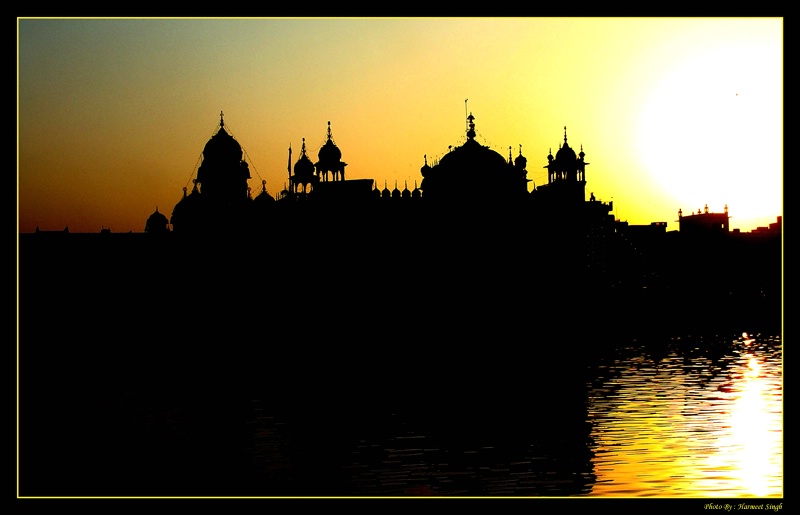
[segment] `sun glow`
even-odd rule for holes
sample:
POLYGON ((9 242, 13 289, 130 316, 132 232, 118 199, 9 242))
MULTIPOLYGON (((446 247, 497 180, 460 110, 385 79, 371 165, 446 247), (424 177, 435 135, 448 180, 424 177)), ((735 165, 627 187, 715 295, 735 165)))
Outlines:
POLYGON ((731 226, 747 230, 773 222, 781 212, 782 170, 782 79, 780 55, 764 45, 741 45, 712 48, 703 53, 698 53, 667 69, 647 99, 639 117, 638 147, 648 172, 676 202, 675 210, 693 211, 706 204, 715 212, 721 212, 727 203, 731 212, 731 226))

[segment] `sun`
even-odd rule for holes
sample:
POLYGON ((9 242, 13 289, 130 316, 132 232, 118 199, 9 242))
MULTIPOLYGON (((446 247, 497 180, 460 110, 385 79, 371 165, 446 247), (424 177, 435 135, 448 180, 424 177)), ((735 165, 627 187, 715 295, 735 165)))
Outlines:
POLYGON ((768 46, 744 44, 714 47, 664 69, 663 74, 647 97, 639 118, 637 138, 640 157, 652 179, 686 213, 707 205, 711 211, 720 212, 728 205, 732 217, 730 226, 748 230, 773 221, 781 212, 783 156, 782 101, 782 68, 780 52, 768 46))

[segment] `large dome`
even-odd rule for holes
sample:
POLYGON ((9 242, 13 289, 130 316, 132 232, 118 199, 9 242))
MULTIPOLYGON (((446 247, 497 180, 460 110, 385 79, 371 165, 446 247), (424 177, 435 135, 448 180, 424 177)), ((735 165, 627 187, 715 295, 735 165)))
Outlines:
POLYGON ((497 171, 504 170, 507 163, 505 159, 502 155, 488 147, 482 145, 473 139, 468 139, 464 145, 456 148, 441 158, 439 165, 442 169, 457 173, 468 172, 475 170, 483 175, 497 171))
POLYGON ((490 191, 490 196, 481 196, 481 202, 493 202, 505 200, 511 195, 518 197, 520 192, 527 193, 526 180, 524 176, 525 158, 520 155, 517 162, 523 171, 522 177, 512 169, 514 165, 502 155, 477 141, 474 121, 475 117, 471 113, 467 118, 468 124, 467 139, 464 144, 449 151, 433 167, 427 168, 427 159, 422 169, 423 179, 421 187, 427 197, 433 200, 464 201, 471 202, 479 191, 490 191))
POLYGON ((203 151, 204 159, 210 159, 214 161, 221 161, 236 162, 241 161, 243 152, 241 147, 237 141, 226 131, 221 120, 219 130, 206 144, 203 151))
POLYGON ((467 140, 464 145, 458 147, 447 154, 441 159, 437 167, 444 172, 444 176, 450 179, 466 180, 470 181, 479 177, 488 178, 505 170, 506 162, 503 156, 487 147, 482 145, 475 140, 476 133, 475 129, 474 116, 470 113, 467 119, 468 123, 467 140))

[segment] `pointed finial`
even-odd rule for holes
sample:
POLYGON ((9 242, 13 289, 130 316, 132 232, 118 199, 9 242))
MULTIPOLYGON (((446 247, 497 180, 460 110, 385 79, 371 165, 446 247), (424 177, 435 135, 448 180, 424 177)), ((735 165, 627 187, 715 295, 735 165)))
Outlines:
POLYGON ((567 128, 568 127, 564 126, 564 142, 566 145, 567 141, 567 128))
POLYGON ((223 111, 220 111, 220 127, 223 127, 224 125, 223 116, 223 111))

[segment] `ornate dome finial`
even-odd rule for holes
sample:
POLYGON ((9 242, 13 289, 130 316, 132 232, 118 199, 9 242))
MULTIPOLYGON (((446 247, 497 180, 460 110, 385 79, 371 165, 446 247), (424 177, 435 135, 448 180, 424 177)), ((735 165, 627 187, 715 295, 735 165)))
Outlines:
POLYGON ((475 125, 474 121, 475 117, 473 116, 471 112, 467 118, 468 120, 468 130, 466 134, 469 139, 474 139, 475 135, 476 135, 475 130, 475 125))
POLYGON ((566 146, 567 142, 567 128, 568 127, 564 126, 564 143, 566 146))
POLYGON ((223 126, 224 128, 223 111, 220 111, 220 125, 221 129, 223 126))

